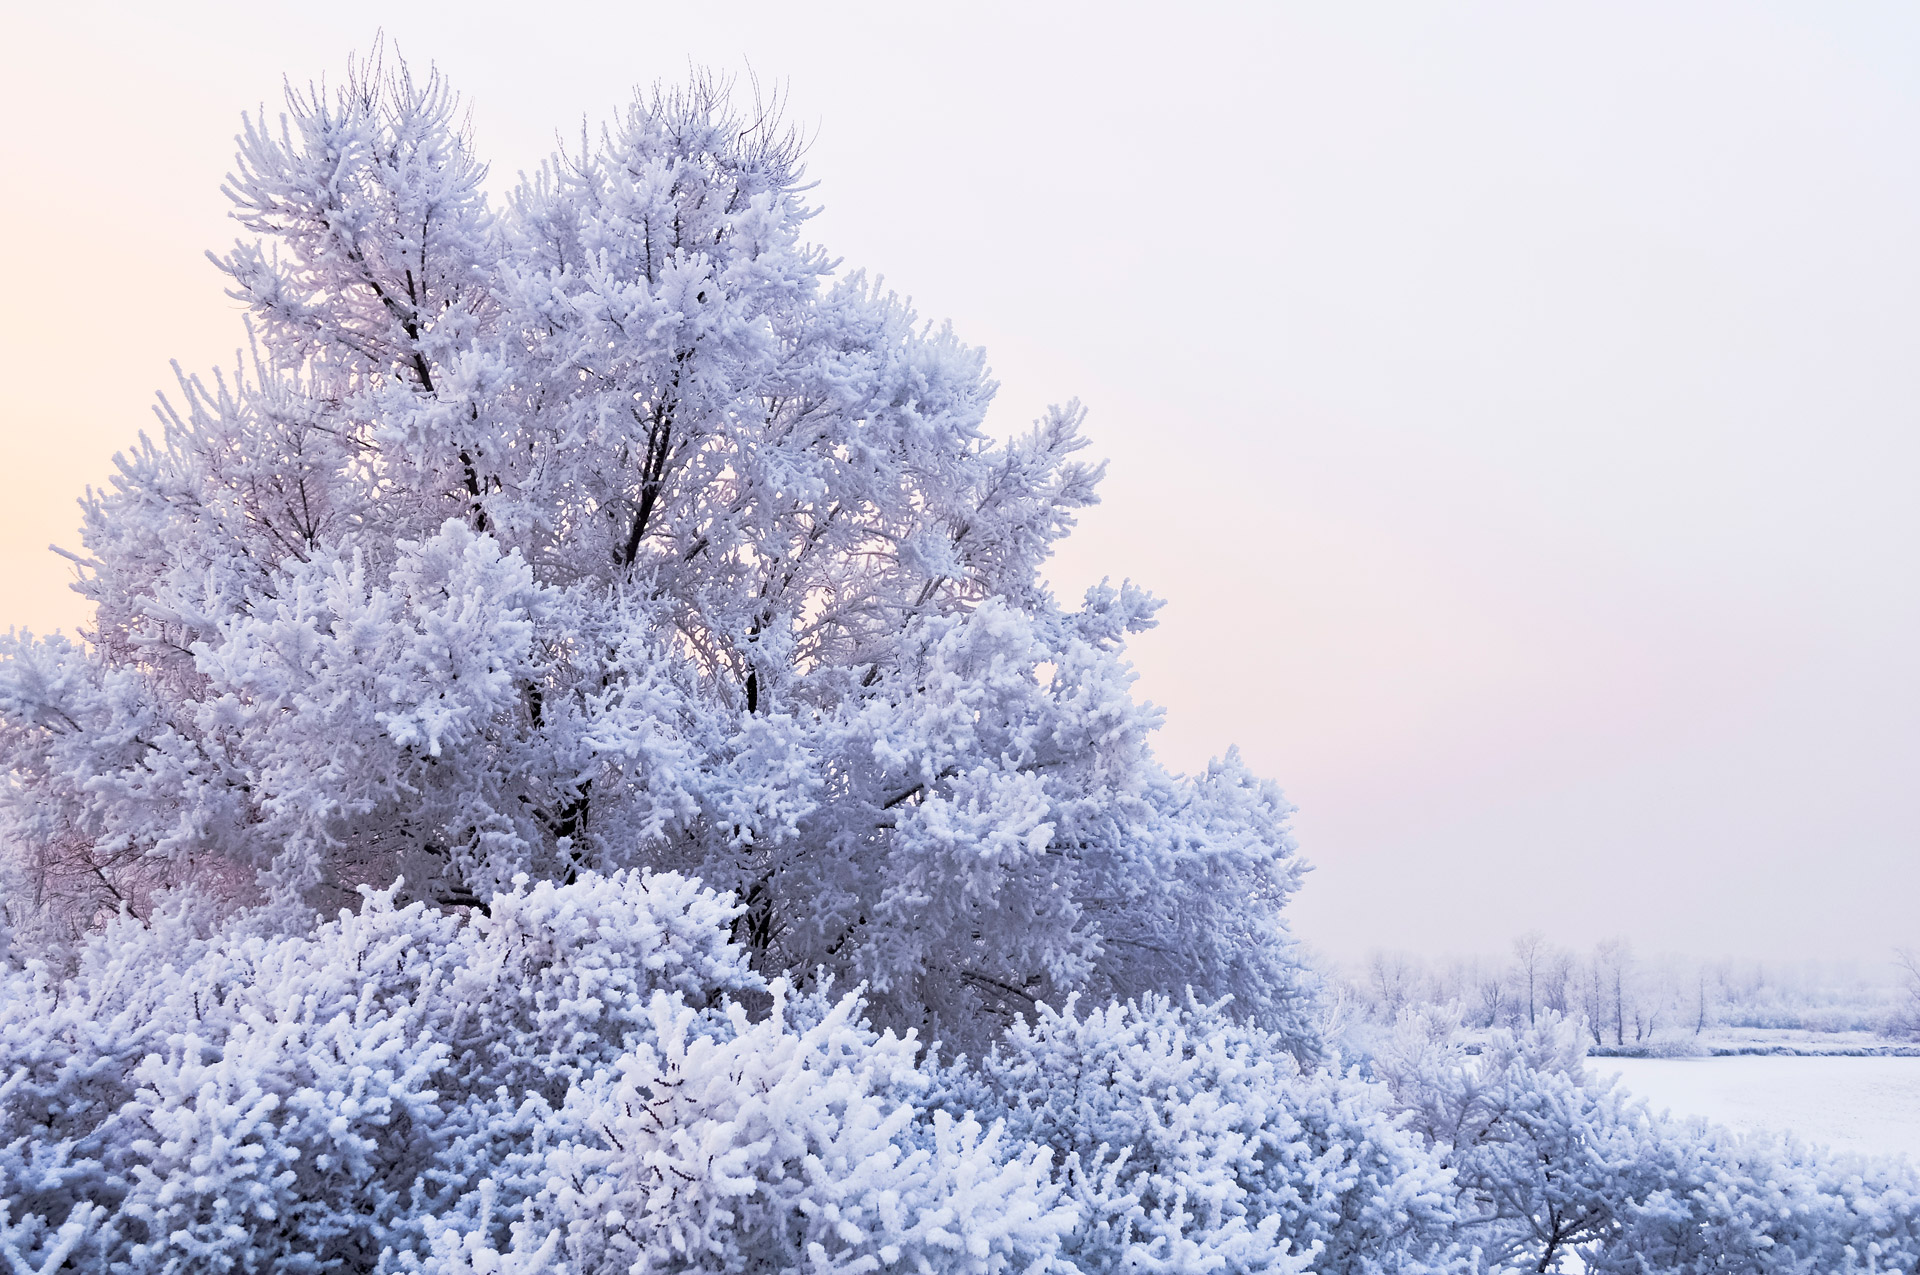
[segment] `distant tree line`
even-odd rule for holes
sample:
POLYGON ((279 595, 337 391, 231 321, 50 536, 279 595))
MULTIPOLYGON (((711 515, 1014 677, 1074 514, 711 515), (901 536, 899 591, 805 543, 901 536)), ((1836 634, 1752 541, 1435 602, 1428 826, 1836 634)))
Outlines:
POLYGON ((1481 1028, 1531 1026, 1545 1011, 1580 1023, 1590 1048, 1599 1051, 1691 1052, 1715 1036, 1741 1032, 1870 1033, 1891 1039, 1920 1039, 1920 953, 1903 949, 1889 962, 1767 962, 1739 958, 1640 957, 1628 940, 1614 937, 1581 952, 1534 929, 1515 938, 1505 955, 1433 958, 1402 950, 1375 950, 1357 965, 1329 970, 1329 981, 1351 1019, 1388 1024, 1408 1010, 1454 1006, 1465 1026, 1481 1028))

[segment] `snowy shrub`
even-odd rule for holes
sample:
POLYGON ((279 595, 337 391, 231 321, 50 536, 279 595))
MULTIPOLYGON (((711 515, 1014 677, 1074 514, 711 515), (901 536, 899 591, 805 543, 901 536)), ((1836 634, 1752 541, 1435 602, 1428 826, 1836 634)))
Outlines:
POLYGON ((1645 1049, 1644 1056, 1652 1058, 1672 1059, 1708 1057, 1708 1047, 1696 1037, 1690 1036, 1656 1037, 1645 1049))
POLYGON ((1690 1275, 1736 1270, 1761 1275, 1795 1272, 1910 1272, 1920 1268, 1920 1179, 1907 1164, 1888 1164, 1815 1153, 1787 1138, 1737 1137, 1695 1121, 1665 1124, 1653 1162, 1661 1169, 1659 1186, 1620 1211, 1617 1231, 1587 1256, 1587 1270, 1608 1275, 1655 1270, 1690 1275))
POLYGON ((1497 1031, 1477 1057, 1464 1054, 1453 1035, 1456 1023, 1410 1012, 1403 1017, 1393 1047, 1373 1062, 1409 1111, 1412 1129, 1425 1137, 1456 1177, 1464 1225, 1496 1267, 1509 1263, 1551 1271, 1568 1254, 1613 1232, 1619 1206, 1656 1188, 1657 1168, 1651 1161, 1653 1122, 1643 1105, 1631 1104, 1617 1087, 1593 1085, 1585 1072, 1577 1025, 1545 1013, 1534 1028, 1518 1033, 1497 1031))
POLYGON ((196 1021, 205 1004, 206 963, 218 963, 189 906, 159 910, 146 927, 122 920, 83 950, 80 970, 70 978, 58 977, 43 960, 29 959, 21 969, 0 969, 0 1202, 9 1212, 5 1242, 25 1252, 41 1252, 64 1222, 92 1216, 95 1224, 84 1227, 90 1252, 98 1246, 98 1227, 124 1192, 130 1170, 129 1129, 120 1114, 138 1101, 135 1070, 176 1031, 196 1021))
POLYGON ((1456 1177, 1463 1238, 1481 1249, 1493 1268, 1627 1273, 1912 1271, 1920 1261, 1920 1179, 1906 1163, 1881 1164, 1813 1154, 1787 1141, 1736 1137, 1698 1121, 1660 1119, 1609 1081, 1597 1081, 1583 1066, 1578 1027, 1550 1014, 1526 1032, 1496 1032, 1479 1057, 1465 1055, 1446 1022, 1411 1013, 1403 1018, 1393 1046, 1373 1061, 1410 1115, 1411 1125, 1456 1177))
POLYGON ((480 911, 443 910, 368 890, 360 910, 292 936, 245 914, 216 922, 190 899, 108 926, 63 978, 38 961, 0 966, 0 1259, 16 1269, 592 1273, 635 1269, 887 1271, 1439 1272, 1488 1270, 1909 1271, 1920 1257, 1920 1184, 1908 1167, 1858 1163, 1661 1119, 1587 1075, 1574 1029, 1550 1015, 1529 1033, 1496 1032, 1478 1056, 1464 1054, 1449 1024, 1411 1017, 1371 1065, 1384 1084, 1301 1067, 1279 1037, 1208 1006, 1155 999, 1037 1013, 976 1064, 935 1065, 916 1042, 861 1022, 861 1000, 763 987, 730 937, 743 908, 681 877, 585 874, 569 885, 519 883, 480 911))
POLYGON ((1331 1073, 1306 1074, 1268 1033, 1230 1021, 1218 1006, 1177 1006, 1161 997, 1080 1012, 1071 1002, 1061 1012, 1042 1008, 1033 1022, 1017 1024, 982 1064, 972 1095, 960 1084, 961 1099, 984 1094, 996 1098, 1014 1131, 1056 1151, 1065 1181, 1088 1215, 1069 1247, 1069 1255, 1088 1274, 1144 1269, 1189 1272, 1387 1272, 1464 1270, 1452 1243, 1453 1183, 1399 1124, 1384 1089, 1331 1073))
POLYGON ((516 881, 511 891, 494 896, 486 912, 473 915, 456 938, 435 1031, 453 1050, 452 1070, 468 1093, 490 1093, 503 1086, 516 1096, 534 1092, 557 1107, 573 1084, 612 1064, 654 1029, 654 995, 666 991, 703 1010, 723 996, 764 990, 762 981, 747 966, 745 950, 727 940, 729 928, 742 911, 737 904, 677 874, 616 873, 604 878, 587 872, 570 885, 516 881))
POLYGON ((301 936, 259 931, 242 923, 201 934, 189 909, 163 912, 152 926, 123 920, 87 947, 74 977, 59 981, 41 965, 0 973, 0 1196, 8 1205, 9 1244, 28 1255, 58 1241, 58 1226, 96 1204, 110 1211, 89 1229, 77 1252, 138 1270, 372 1269, 383 1251, 419 1240, 418 1214, 474 1209, 474 1184, 491 1173, 507 1214, 538 1184, 521 1172, 567 1125, 552 1110, 585 1071, 607 1068, 650 1037, 656 996, 693 1004, 681 1032, 734 1030, 714 1008, 726 994, 759 986, 725 933, 738 908, 678 876, 586 876, 569 886, 544 885, 497 896, 492 913, 462 917, 369 891, 362 907, 301 936))
POLYGON ((33 1000, 8 1003, 0 1072, 0 1135, 8 1144, 0 1181, 19 1218, 59 1219, 82 1200, 110 1209, 83 1249, 98 1260, 128 1262, 133 1270, 264 1269, 277 1263, 360 1264, 377 1256, 399 1202, 433 1159, 441 1113, 432 1084, 447 1051, 425 1031, 425 1007, 440 983, 434 959, 457 923, 419 908, 396 911, 377 895, 365 910, 301 937, 234 932, 196 943, 172 923, 146 928, 123 922, 89 947, 79 972, 65 985, 45 981, 33 1000))
MULTIPOLYGON (((568 1099, 570 1125, 582 1134, 546 1155, 547 1185, 530 1203, 502 1269, 606 1273, 645 1269, 978 1272, 1047 1270, 1076 1216, 1049 1181, 1047 1154, 1012 1142, 1000 1128, 917 1109, 913 1099, 925 1088, 912 1040, 876 1034, 857 1021, 859 999, 848 995, 803 1029, 787 1022, 785 984, 775 983, 773 1012, 755 1024, 738 1005, 729 1006, 730 1033, 710 1038, 689 1033, 695 1012, 662 992, 653 998, 651 1040, 577 1088, 568 1099)), ((478 1269, 497 1255, 466 1237, 440 1228, 424 1269, 437 1272, 478 1269)))

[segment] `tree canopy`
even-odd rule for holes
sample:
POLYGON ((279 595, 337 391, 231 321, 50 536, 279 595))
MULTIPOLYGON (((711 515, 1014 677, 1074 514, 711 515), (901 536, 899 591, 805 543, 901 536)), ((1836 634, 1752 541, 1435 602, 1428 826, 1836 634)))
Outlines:
POLYGON ((1084 461, 1080 406, 1055 407, 1010 440, 985 426, 995 389, 981 353, 810 243, 802 140, 761 103, 743 112, 720 78, 655 91, 496 200, 444 79, 370 62, 336 90, 292 91, 280 120, 247 119, 226 193, 247 236, 215 261, 249 314, 253 353, 235 374, 184 378, 160 425, 84 503, 80 588, 96 609, 85 643, 15 638, 0 669, 7 833, 38 898, 81 925, 185 883, 302 925, 367 884, 445 905, 479 905, 520 875, 555 881, 633 867, 687 872, 742 901, 735 934, 762 973, 863 981, 879 1021, 977 1040, 987 1024, 1079 990, 1105 996, 1196 988, 1305 1041, 1300 975, 1280 911, 1301 875, 1282 794, 1228 756, 1194 777, 1168 774, 1151 753, 1157 711, 1134 700, 1123 646, 1159 605, 1140 588, 1102 584, 1068 607, 1046 587, 1042 564, 1095 496, 1102 466, 1084 461))

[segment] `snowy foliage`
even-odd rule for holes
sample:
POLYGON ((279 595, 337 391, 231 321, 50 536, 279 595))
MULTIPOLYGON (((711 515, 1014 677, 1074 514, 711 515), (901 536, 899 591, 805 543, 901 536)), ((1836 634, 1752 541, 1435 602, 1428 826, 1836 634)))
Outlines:
POLYGON ((1332 1271, 1366 1273, 1465 1269, 1450 1245, 1454 1214, 1452 1180, 1402 1128, 1382 1087, 1329 1073, 1305 1074, 1279 1041, 1255 1027, 1232 1023, 1216 1005, 1179 1009, 1161 997, 1079 1013, 1073 1004, 1018 1025, 980 1065, 981 1080, 1021 1135, 1054 1149, 1089 1219, 1070 1253, 1084 1272, 1158 1271, 1167 1273, 1332 1271))
MULTIPOLYGON (((530 1203, 506 1259, 517 1269, 590 1273, 679 1268, 705 1270, 781 1269, 858 1273, 896 1266, 927 1273, 1045 1270, 1077 1216, 1048 1181, 1046 1153, 1010 1144, 1000 1128, 917 1109, 912 1099, 927 1083, 915 1065, 916 1042, 875 1033, 855 1020, 859 998, 846 996, 804 1029, 786 1022, 784 985, 775 984, 773 1012, 756 1024, 732 1005, 727 1033, 717 1038, 690 1032, 695 1013, 662 993, 655 996, 650 1041, 573 1091, 565 1116, 580 1135, 545 1156, 546 1185, 530 1203)), ((472 1269, 494 1254, 449 1230, 438 1233, 429 1271, 472 1269)))
POLYGON ((1920 1262, 1920 1180, 1910 1166, 1835 1159, 1795 1146, 1657 1118, 1586 1073, 1575 1028, 1552 1019, 1467 1056, 1447 1024, 1412 1017, 1365 1074, 1303 1067, 1274 1035, 1203 1004, 1151 999, 1040 1011, 971 1065, 865 1022, 861 998, 763 985, 729 936, 741 907, 681 877, 584 874, 572 884, 521 885, 464 914, 367 890, 361 907, 300 935, 176 902, 144 923, 126 918, 85 943, 70 977, 32 959, 0 970, 0 1260, 12 1271, 365 1271, 566 1275, 632 1270, 1107 1273, 1641 1271, 1894 1271, 1920 1262))
POLYGON ((0 1009, 0 1192, 16 1227, 48 1227, 85 1206, 108 1205, 87 1250, 141 1269, 298 1269, 297 1260, 366 1270, 384 1247, 407 1238, 415 1214, 455 1207, 497 1160, 509 1168, 567 1123, 552 1114, 584 1072, 606 1070, 651 1036, 656 995, 686 1004, 703 1032, 731 1028, 708 1004, 759 986, 724 933, 737 909, 679 877, 622 875, 499 895, 490 914, 462 918, 370 891, 363 907, 303 935, 250 932, 241 925, 202 935, 188 908, 161 914, 151 926, 122 921, 86 948, 77 974, 59 981, 38 961, 10 973, 0 1009))
POLYGON ((863 982, 880 1021, 980 1044, 999 1021, 1075 991, 1103 997, 1196 986, 1311 1047, 1297 958, 1279 912, 1300 877, 1284 798, 1229 757, 1193 779, 1169 775, 1151 755, 1157 712, 1134 701, 1123 646, 1159 605, 1133 585, 1096 587, 1070 609, 1044 586, 1040 567, 1096 494, 1077 405, 1050 410, 1025 434, 1000 442, 984 426, 994 389, 981 354, 809 244, 799 141, 763 109, 740 115, 714 79, 653 95, 493 203, 446 84, 363 64, 339 92, 293 93, 279 125, 250 119, 227 192, 249 237, 217 261, 254 325, 253 359, 233 376, 183 379, 155 437, 121 458, 111 488, 86 500, 80 589, 96 608, 88 645, 13 637, 0 660, 0 803, 23 891, 44 906, 17 923, 84 930, 124 905, 145 916, 156 890, 192 881, 236 904, 265 900, 289 928, 402 876, 428 901, 470 905, 511 883, 638 867, 685 872, 742 900, 737 932, 756 970, 810 987, 821 971, 863 982))
POLYGON ((1908 1163, 1880 1164, 1813 1153, 1789 1140, 1735 1137, 1701 1122, 1660 1119, 1584 1067, 1578 1025, 1548 1013, 1530 1030, 1497 1032, 1478 1056, 1462 1054, 1454 1025, 1415 1013, 1404 1018, 1394 1046, 1373 1061, 1375 1069, 1406 1106, 1416 1132, 1458 1182, 1462 1240, 1480 1248, 1492 1268, 1638 1273, 1911 1271, 1920 1263, 1920 1174, 1908 1163))

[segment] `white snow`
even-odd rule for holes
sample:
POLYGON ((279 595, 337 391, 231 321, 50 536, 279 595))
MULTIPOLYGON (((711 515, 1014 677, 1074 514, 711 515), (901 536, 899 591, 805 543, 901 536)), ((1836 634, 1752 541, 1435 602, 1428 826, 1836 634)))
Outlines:
POLYGON ((1875 1154, 1905 1154, 1920 1162, 1920 1057, 1830 1057, 1742 1056, 1676 1060, 1607 1058, 1590 1060, 1597 1074, 1620 1073, 1623 1085, 1656 1109, 1669 1109, 1676 1115, 1700 1116, 1739 1130, 1789 1132, 1810 1143, 1824 1144, 1835 1150, 1875 1154))

